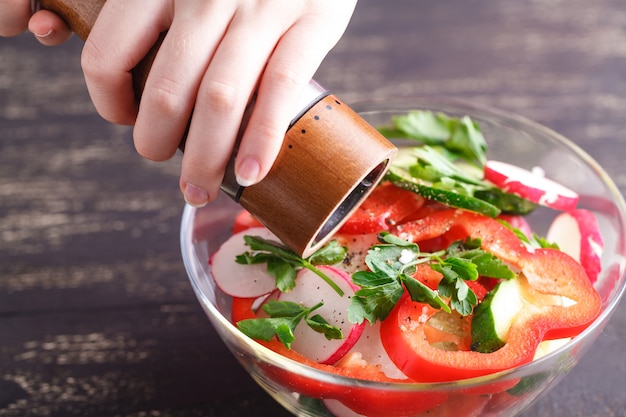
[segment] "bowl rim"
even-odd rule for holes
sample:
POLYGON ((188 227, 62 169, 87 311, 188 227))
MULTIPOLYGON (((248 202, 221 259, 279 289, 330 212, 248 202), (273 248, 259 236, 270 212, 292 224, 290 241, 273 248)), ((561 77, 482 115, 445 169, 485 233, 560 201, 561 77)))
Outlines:
MULTIPOLYGON (((396 391, 432 391, 465 389, 497 382, 502 379, 527 376, 544 363, 554 357, 577 348, 584 342, 589 342, 588 338, 609 320, 626 292, 626 251, 622 253, 623 257, 616 283, 620 287, 613 294, 613 298, 603 305, 603 309, 593 323, 571 341, 540 358, 520 366, 478 377, 446 382, 385 382, 359 379, 334 374, 310 367, 280 354, 243 335, 230 320, 223 316, 205 294, 200 279, 210 280, 210 277, 198 262, 198 257, 192 256, 194 249, 192 244, 192 221, 198 209, 185 204, 181 221, 180 239, 183 262, 194 292, 204 308, 217 331, 226 331, 242 343, 261 360, 277 367, 320 382, 349 387, 358 384, 360 388, 382 389, 396 391)), ((619 224, 626 225, 626 203, 617 186, 600 165, 585 151, 575 143, 548 127, 523 116, 482 104, 454 98, 442 97, 397 96, 392 98, 366 98, 349 104, 358 113, 377 112, 393 112, 393 108, 385 109, 380 106, 387 104, 401 106, 397 111, 405 111, 410 107, 445 112, 442 108, 449 108, 460 113, 471 112, 472 118, 476 113, 491 117, 495 117, 509 127, 538 130, 572 151, 578 158, 594 171, 610 193, 616 208, 615 218, 619 219, 619 224)), ((564 365, 564 369, 569 370, 571 366, 564 365)))

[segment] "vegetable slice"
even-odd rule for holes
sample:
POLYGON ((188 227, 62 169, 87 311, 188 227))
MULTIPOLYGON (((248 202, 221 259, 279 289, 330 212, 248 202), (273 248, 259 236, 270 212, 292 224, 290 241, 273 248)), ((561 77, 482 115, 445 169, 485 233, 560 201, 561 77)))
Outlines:
POLYGON ((328 340, 321 334, 313 330, 303 322, 299 323, 294 332, 295 340, 291 345, 292 349, 310 359, 323 364, 334 364, 346 354, 359 339, 366 323, 358 324, 350 323, 347 319, 347 310, 351 297, 357 287, 351 283, 349 275, 335 268, 327 266, 318 267, 342 289, 345 296, 341 296, 331 288, 323 283, 316 274, 307 269, 300 270, 296 279, 296 284, 292 291, 279 294, 278 301, 289 301, 308 306, 312 306, 320 302, 324 304, 314 312, 328 321, 330 325, 340 328, 343 335, 343 339, 328 340))
POLYGON ((602 301, 599 295, 591 285, 582 267, 568 255, 555 249, 540 248, 529 251, 514 233, 496 220, 459 210, 441 212, 415 222, 412 226, 403 225, 402 232, 417 241, 421 238, 432 238, 454 229, 463 229, 468 236, 481 239, 483 248, 520 270, 527 280, 529 288, 537 302, 528 302, 512 320, 504 346, 492 353, 482 353, 470 351, 444 351, 430 345, 424 334, 424 324, 433 313, 426 304, 411 301, 408 296, 397 305, 381 327, 382 342, 391 358, 408 377, 423 382, 452 381, 484 375, 518 366, 532 360, 538 345, 544 338, 551 339, 575 336, 586 328, 599 313, 602 301), (574 302, 560 305, 554 302, 554 297, 570 299, 574 302))
POLYGON ((524 304, 520 279, 504 280, 496 286, 477 307, 472 318, 472 326, 471 330, 472 338, 471 350, 483 353, 490 353, 499 349, 505 345, 508 332, 518 312, 523 308, 524 304))
POLYGON ((530 171, 504 162, 490 160, 485 163, 484 173, 485 179, 491 182, 503 190, 510 193, 516 194, 538 204, 555 209, 566 211, 575 209, 578 203, 579 198, 578 194, 566 187, 554 181, 530 171))
POLYGON ((551 225, 546 236, 546 239, 557 244, 561 250, 568 254, 581 263, 592 283, 596 281, 601 270, 601 258, 604 247, 603 241, 596 218, 592 212, 584 209, 578 209, 568 212, 559 214, 554 220, 551 225))
POLYGON ((423 197, 414 193, 395 186, 389 182, 378 185, 362 204, 357 209, 344 224, 340 229, 338 233, 349 234, 361 234, 376 233, 380 231, 387 230, 392 226, 399 223, 405 218, 418 211, 423 205, 425 201, 423 197))
POLYGON ((430 200, 444 204, 450 207, 458 208, 479 213, 489 217, 495 217, 500 214, 500 209, 492 204, 480 199, 448 190, 427 185, 419 180, 410 178, 400 170, 392 167, 386 175, 389 180, 395 185, 401 188, 412 191, 430 200))
POLYGON ((211 257, 209 261, 211 272, 217 286, 228 295, 241 298, 258 297, 269 293, 276 288, 276 280, 267 271, 267 264, 243 265, 234 262, 236 256, 249 249, 244 240, 244 235, 255 235, 271 240, 279 241, 276 236, 264 227, 254 227, 242 231, 231 236, 211 257))

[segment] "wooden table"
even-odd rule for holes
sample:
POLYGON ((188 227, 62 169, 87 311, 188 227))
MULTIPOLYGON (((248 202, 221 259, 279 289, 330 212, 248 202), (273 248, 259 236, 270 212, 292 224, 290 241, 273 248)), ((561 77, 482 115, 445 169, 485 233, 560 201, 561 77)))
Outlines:
MULTIPOLYGON (((165 164, 147 163, 134 153, 130 129, 106 124, 93 110, 80 72, 80 43, 76 38, 61 48, 44 48, 26 35, 13 39, 0 39, 0 416, 91 416, 104 417, 285 416, 285 412, 253 383, 221 344, 195 299, 182 265, 178 240, 179 222, 183 204, 178 188, 179 158, 165 164)), ((320 68, 316 78, 348 102, 366 98, 404 94, 463 98, 516 112, 552 127, 582 146, 610 173, 622 191, 626 190, 626 9, 623 0, 450 0, 428 1, 402 0, 362 1, 345 36, 320 68)), ((626 401, 626 305, 622 304, 596 345, 564 381, 523 415, 527 417, 625 416, 626 401)))

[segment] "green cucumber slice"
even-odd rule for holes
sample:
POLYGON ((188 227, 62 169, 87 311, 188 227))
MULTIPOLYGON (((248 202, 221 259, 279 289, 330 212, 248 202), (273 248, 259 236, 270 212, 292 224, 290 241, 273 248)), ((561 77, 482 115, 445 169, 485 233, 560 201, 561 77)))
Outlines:
POLYGON ((483 300, 475 309, 471 325, 471 350, 483 353, 491 353, 503 347, 506 343, 508 331, 515 317, 523 307, 525 303, 523 296, 522 279, 517 278, 500 282, 483 300))
POLYGON ((478 190, 474 193, 475 197, 492 204, 498 207, 503 213, 515 215, 526 215, 537 209, 537 204, 534 203, 517 195, 505 192, 498 188, 490 188, 492 189, 478 190))
POLYGON ((414 192, 430 200, 436 201, 451 207, 462 209, 479 213, 489 217, 496 217, 501 213, 500 209, 492 204, 474 197, 430 186, 422 182, 418 179, 413 178, 402 172, 403 170, 391 167, 385 177, 398 187, 414 192))

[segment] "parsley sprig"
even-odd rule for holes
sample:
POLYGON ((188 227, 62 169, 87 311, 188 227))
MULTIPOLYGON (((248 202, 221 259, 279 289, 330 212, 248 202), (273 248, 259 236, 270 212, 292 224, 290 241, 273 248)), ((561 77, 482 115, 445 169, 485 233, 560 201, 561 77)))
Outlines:
POLYGON ((361 287, 352 298, 348 311, 350 322, 361 323, 366 319, 371 323, 386 318, 402 295, 405 287, 412 300, 428 304, 433 307, 449 312, 454 309, 464 316, 470 314, 478 301, 476 296, 466 281, 475 281, 480 276, 502 279, 510 279, 515 277, 514 272, 498 258, 492 254, 481 249, 479 239, 469 239, 463 242, 455 242, 445 250, 432 253, 421 252, 417 244, 406 241, 387 232, 382 232, 379 237, 381 244, 375 245, 367 252, 366 261, 369 271, 359 271, 353 274, 353 282, 361 287), (427 263, 443 276, 436 290, 432 290, 413 276, 418 264, 427 263))
POLYGON ((483 170, 486 159, 486 142, 479 126, 467 116, 459 117, 450 117, 445 114, 417 110, 393 117, 393 125, 380 127, 379 131, 389 139, 407 139, 421 143, 418 147, 402 148, 394 160, 386 177, 397 186, 414 191, 426 197, 450 206, 478 212, 486 216, 495 217, 501 212, 520 214, 526 214, 537 208, 535 204, 516 195, 505 192, 483 179, 483 170))
POLYGON ((330 242, 307 258, 303 258, 290 249, 279 243, 256 236, 244 235, 244 241, 252 250, 236 256, 236 262, 240 264, 254 264, 267 263, 267 272, 275 278, 277 288, 284 293, 294 288, 297 271, 302 268, 307 268, 320 277, 340 295, 344 294, 334 281, 314 265, 331 265, 341 261, 345 256, 347 249, 334 240, 330 242))
POLYGON ((328 340, 333 339, 343 339, 342 331, 338 327, 330 325, 320 314, 310 315, 314 311, 324 304, 321 302, 309 308, 294 302, 284 301, 269 300, 262 306, 263 310, 269 317, 240 320, 237 324, 240 331, 252 338, 267 341, 271 340, 275 335, 289 350, 295 339, 294 332, 299 323, 303 321, 315 331, 324 335, 328 340))

